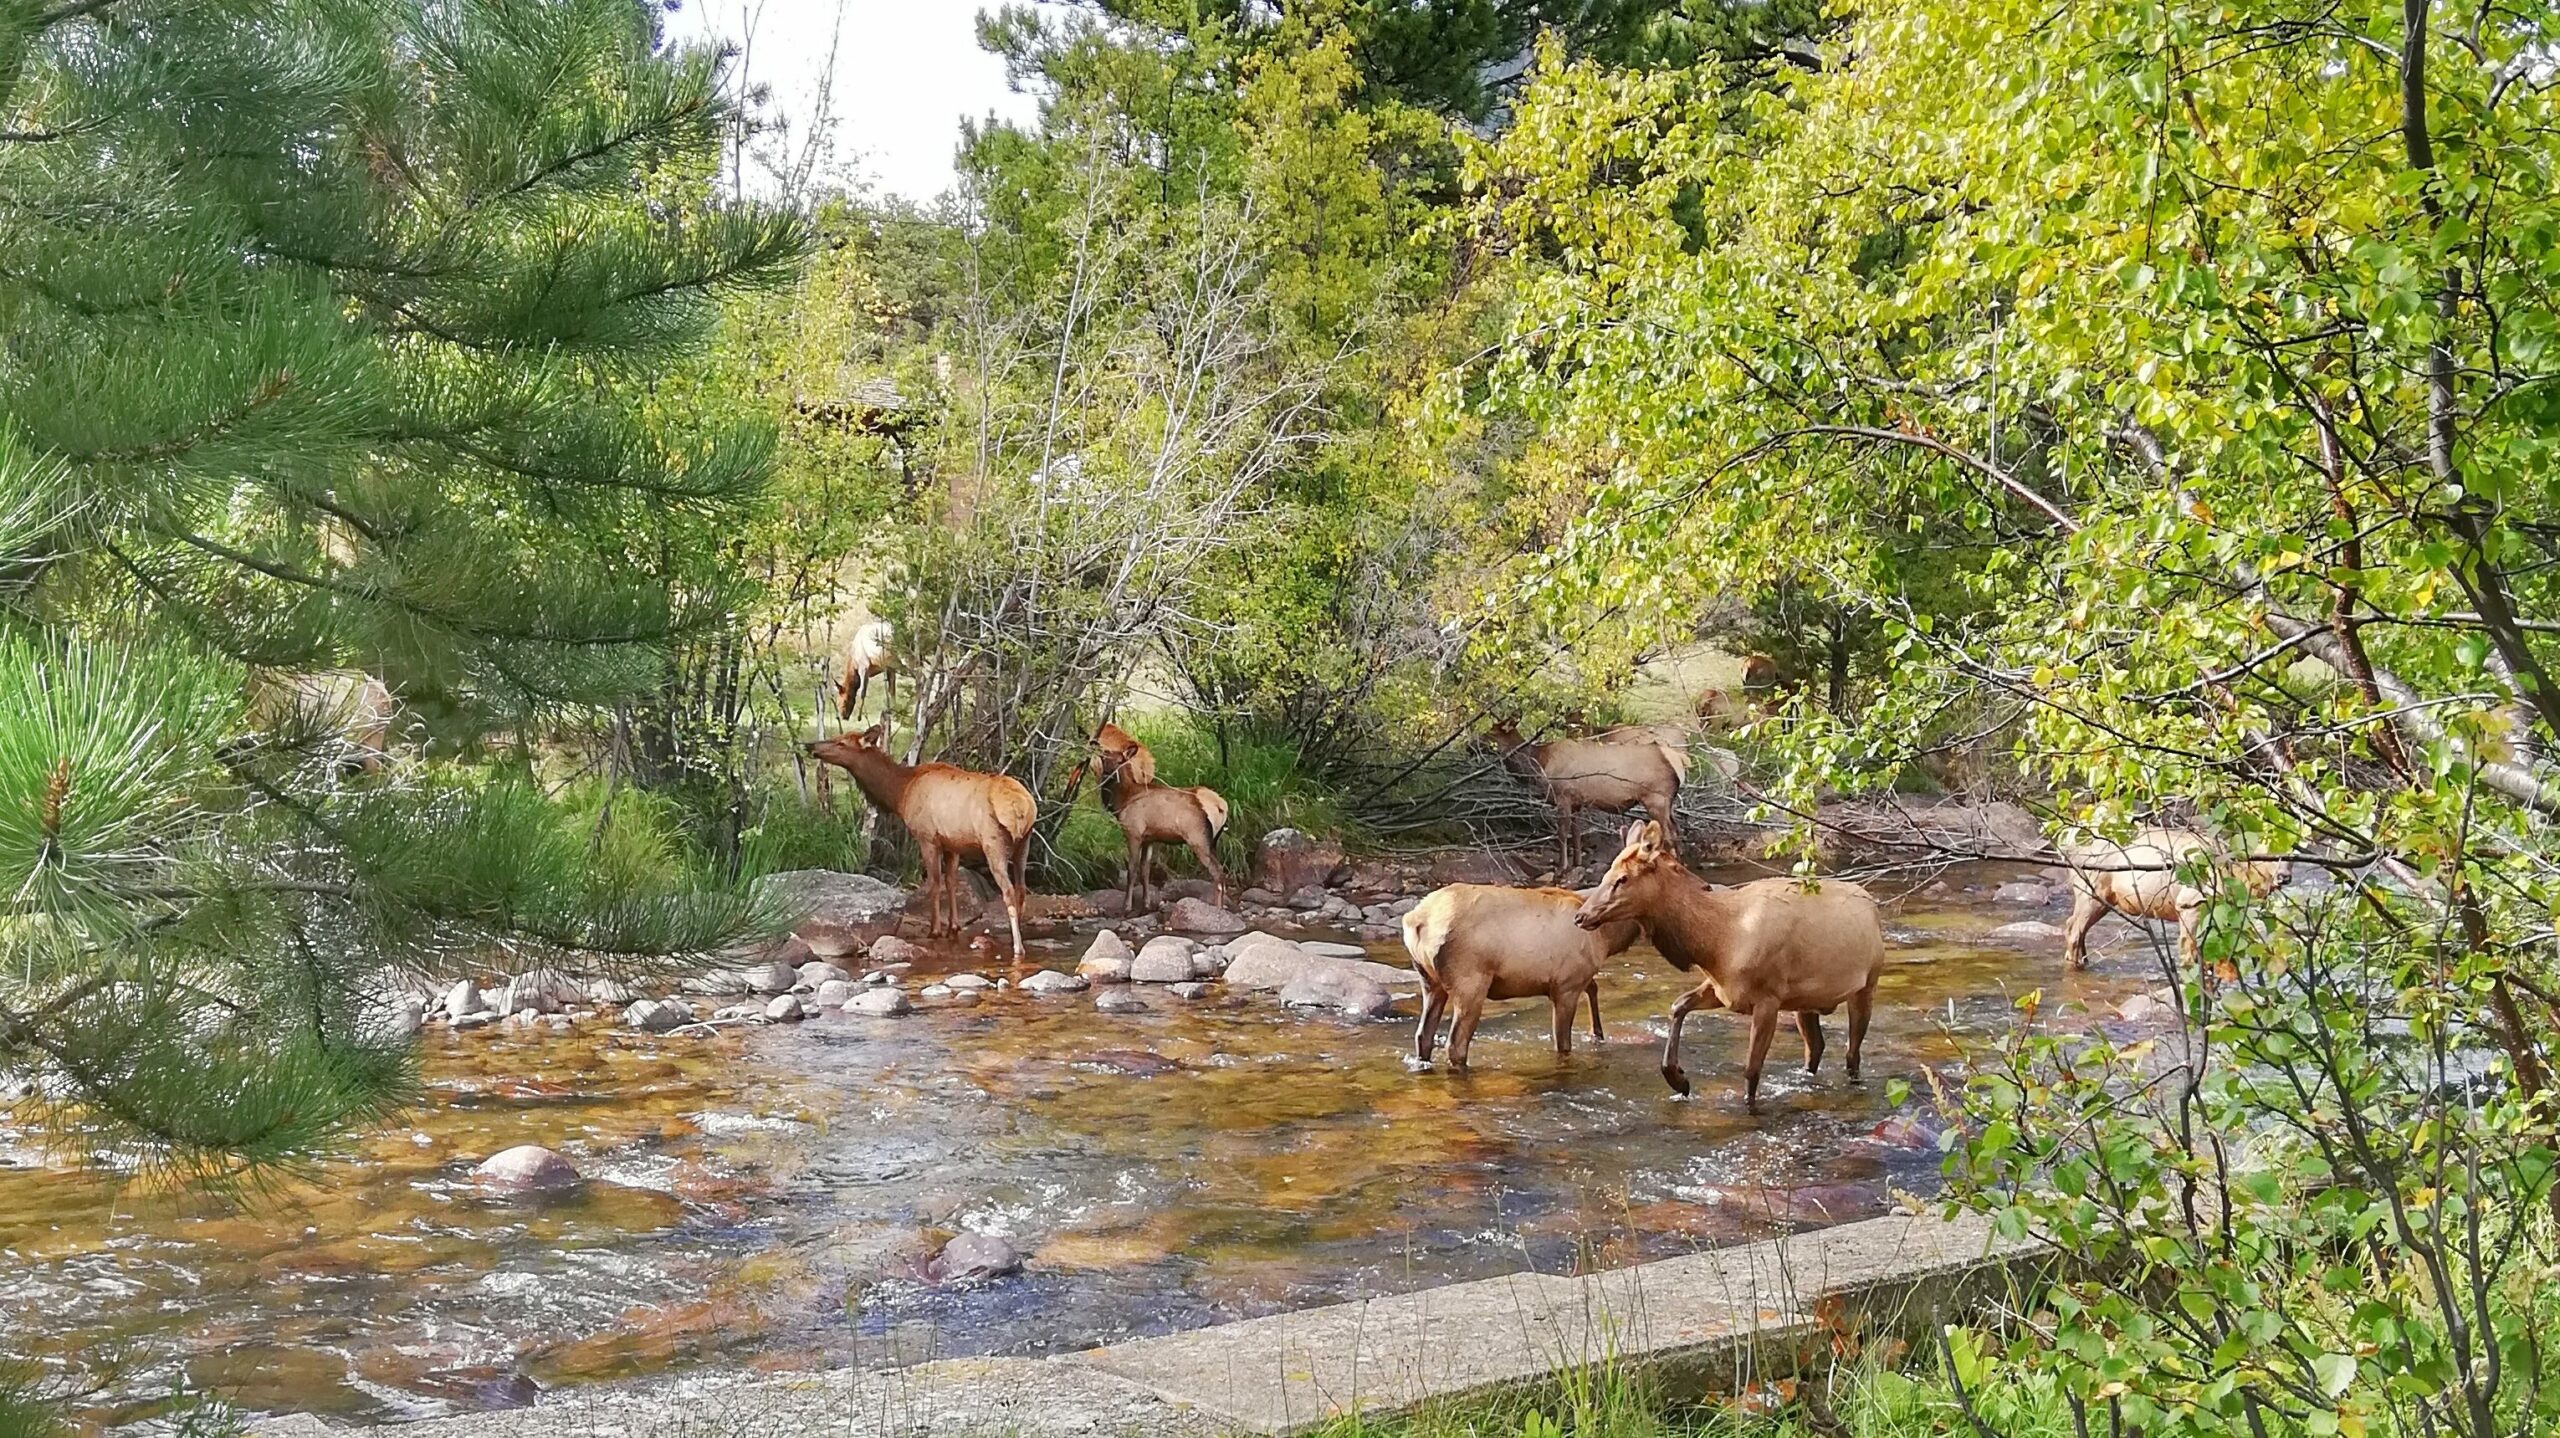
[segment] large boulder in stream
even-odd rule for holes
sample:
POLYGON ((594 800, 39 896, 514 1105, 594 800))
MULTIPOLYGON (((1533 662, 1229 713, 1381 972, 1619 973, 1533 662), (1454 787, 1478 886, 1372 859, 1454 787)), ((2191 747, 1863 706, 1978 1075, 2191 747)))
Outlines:
POLYGON ((485 1194, 507 1197, 551 1196, 574 1191, 583 1184, 583 1177, 569 1160, 551 1150, 535 1145, 518 1145, 495 1154, 473 1169, 474 1186, 485 1194))
POLYGON ((787 912, 801 916, 793 932, 817 958, 832 958, 865 951, 876 940, 895 933, 909 899, 907 891, 867 875, 812 869, 777 873, 764 879, 763 896, 787 912))
POLYGON ((1352 978, 1382 990, 1419 987, 1421 976, 1408 969, 1367 960, 1318 954, 1297 943, 1258 932, 1227 946, 1231 958, 1222 978, 1233 988, 1282 991, 1299 984, 1336 985, 1352 978))
POLYGON ((1318 838, 1298 829, 1283 827, 1266 832, 1256 846, 1251 867, 1251 885, 1277 895, 1287 895, 1304 888, 1323 889, 1347 870, 1344 853, 1339 841, 1318 838))
POLYGON ((1165 922, 1168 929, 1188 933, 1222 936, 1243 933, 1250 925, 1230 911, 1204 899, 1187 897, 1177 901, 1166 911, 1165 922))
POLYGON ((928 1264, 927 1275, 937 1284, 948 1286, 967 1286, 991 1281, 1021 1271, 1024 1258, 1011 1243, 998 1236, 965 1231, 952 1237, 928 1264))
POLYGON ((1198 977, 1195 959, 1199 946, 1188 938, 1169 934, 1153 938, 1138 952, 1126 972, 1131 981, 1147 984, 1183 982, 1198 977))

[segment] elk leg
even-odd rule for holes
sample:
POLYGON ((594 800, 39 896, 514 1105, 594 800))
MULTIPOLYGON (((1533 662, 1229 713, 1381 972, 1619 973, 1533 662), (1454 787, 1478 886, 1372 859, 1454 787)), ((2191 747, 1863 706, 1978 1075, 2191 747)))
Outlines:
POLYGON ((2108 905, 2091 890, 2074 885, 2075 904, 2064 930, 2064 953, 2067 967, 2075 972, 2087 968, 2086 937, 2096 921, 2106 912, 2108 905))
POLYGON ((1486 987, 1469 987, 1455 995, 1456 1017, 1453 1022, 1448 1050, 1450 1070, 1454 1073, 1467 1072, 1472 1037, 1480 1017, 1487 995, 1486 987))
POLYGON ((1559 817, 1560 849, 1561 853, 1559 876, 1573 867, 1575 862, 1576 818, 1574 807, 1569 801, 1559 798, 1557 802, 1559 817))
POLYGON ((1676 854, 1678 849, 1678 837, 1674 822, 1675 790, 1671 796, 1648 796, 1643 803, 1650 817, 1661 826, 1666 846, 1676 854))
POLYGON ((1595 1043, 1605 1041, 1602 1025, 1599 997, 1599 988, 1596 977, 1586 986, 1585 995, 1589 1004, 1592 1035, 1595 1043))
POLYGON ((1573 1022, 1581 997, 1579 991, 1564 990, 1550 992, 1551 1025, 1554 1048, 1559 1057, 1571 1055, 1573 1022))
POLYGON ((1227 879, 1203 828, 1198 833, 1185 836, 1185 843, 1212 881, 1215 888, 1217 901, 1222 907, 1227 901, 1227 879))
POLYGON ((1014 874, 1014 852, 1009 837, 1000 836, 984 847, 991 875, 996 883, 1007 914, 1012 946, 1012 955, 1017 967, 1024 963, 1025 953, 1021 925, 1022 889, 1016 885, 1014 874))
POLYGON ((1749 1044, 1745 1069, 1746 1107, 1749 1112, 1758 1113, 1757 1098, 1766 1055, 1774 1037, 1779 1011, 1774 1001, 1764 1000, 1751 1011, 1749 1044))
POLYGON ((1803 1042, 1806 1056, 1805 1071, 1809 1074, 1816 1073, 1825 1049, 1825 1041, 1818 1012, 1800 1009, 1794 1016, 1803 1042))
POLYGON ((1147 886, 1149 861, 1144 839, 1136 832, 1127 834, 1127 856, 1124 875, 1124 908, 1129 916, 1133 917, 1146 911, 1143 902, 1147 886))
POLYGON ((943 892, 948 911, 948 934, 955 939, 964 932, 970 914, 964 909, 962 895, 969 892, 962 857, 955 849, 946 853, 943 892))
POLYGON ((1420 1019, 1415 1036, 1415 1057, 1420 1064, 1429 1065, 1437 1039, 1438 1027, 1448 1008, 1450 996, 1449 989, 1432 986, 1427 988, 1420 1019))
POLYGON ((1685 1018, 1706 999, 1705 1007, 1720 1007, 1717 1002, 1707 999, 1707 989, 1703 986, 1682 996, 1671 1009, 1669 1030, 1665 1038, 1661 1063, 1661 1072, 1668 1085, 1678 1094, 1686 1096, 1693 1092, 1679 1059, 1679 1049, 1685 1018))
POLYGON ((939 937, 941 917, 940 895, 943 866, 943 855, 939 845, 931 842, 919 841, 922 863, 922 881, 927 907, 929 940, 939 937))
POLYGON ((1869 983, 1848 1001, 1848 1038, 1845 1058, 1847 1076, 1853 1084, 1859 1079, 1862 1048, 1871 1015, 1876 981, 1872 976, 1869 983))

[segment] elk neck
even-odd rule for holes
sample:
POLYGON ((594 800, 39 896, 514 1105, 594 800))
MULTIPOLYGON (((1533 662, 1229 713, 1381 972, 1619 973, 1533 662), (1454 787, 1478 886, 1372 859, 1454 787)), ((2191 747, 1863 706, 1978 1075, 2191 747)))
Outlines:
POLYGON ((900 813, 902 801, 915 771, 876 749, 857 748, 849 761, 842 764, 865 795, 874 805, 894 813, 900 813))

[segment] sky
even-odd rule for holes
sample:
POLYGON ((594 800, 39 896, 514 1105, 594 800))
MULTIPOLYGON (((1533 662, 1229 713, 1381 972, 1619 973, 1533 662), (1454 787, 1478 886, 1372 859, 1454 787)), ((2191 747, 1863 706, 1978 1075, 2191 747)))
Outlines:
POLYGON ((683 0, 665 24, 670 39, 722 39, 745 46, 746 79, 771 88, 773 108, 791 120, 795 135, 804 131, 834 50, 835 164, 870 180, 878 190, 922 201, 949 187, 960 118, 991 113, 1026 123, 1036 116, 1035 98, 1008 89, 1002 62, 976 45, 976 15, 999 0, 683 0))

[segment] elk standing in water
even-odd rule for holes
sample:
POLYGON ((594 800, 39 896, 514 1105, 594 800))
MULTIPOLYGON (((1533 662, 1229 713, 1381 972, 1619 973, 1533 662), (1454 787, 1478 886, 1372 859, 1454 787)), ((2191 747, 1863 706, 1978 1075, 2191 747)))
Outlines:
POLYGON ((1580 1003, 1588 998, 1593 1040, 1603 1039, 1597 976, 1601 964, 1633 943, 1641 927, 1631 919, 1584 930, 1574 922, 1583 896, 1560 888, 1524 889, 1458 883, 1433 892, 1403 918, 1404 943, 1427 989, 1415 1042, 1415 1062, 1429 1065, 1441 1020, 1455 1004, 1447 1057, 1452 1072, 1466 1072, 1472 1036, 1486 1001, 1546 996, 1550 1003, 1554 1048, 1559 1055, 1570 1055, 1573 1018, 1580 1003))
POLYGON ((971 771, 936 762, 908 767, 885 753, 886 721, 867 730, 815 742, 807 747, 812 756, 847 770, 872 804, 896 814, 914 837, 920 849, 928 908, 928 938, 941 936, 944 903, 949 902, 952 933, 960 930, 960 859, 973 854, 983 857, 1006 906, 1016 964, 1024 959, 1021 920, 1029 839, 1037 808, 1028 788, 1008 776, 971 771))
MULTIPOLYGON (((1179 842, 1188 847, 1213 882, 1221 905, 1227 901, 1227 878, 1215 849, 1231 812, 1224 798, 1205 786, 1179 787, 1157 783, 1155 760, 1146 746, 1114 724, 1104 724, 1095 737, 1095 761, 1103 802, 1122 826, 1128 849, 1123 895, 1129 914, 1145 913, 1153 862, 1150 846, 1162 842, 1179 842)), ((1072 797, 1083 776, 1081 764, 1069 779, 1068 793, 1072 797)))
POLYGON ((1572 869, 1581 845, 1577 813, 1586 807, 1618 812, 1641 805, 1667 835, 1673 833, 1673 808, 1686 773, 1689 756, 1684 748, 1657 742, 1613 742, 1598 740, 1561 740, 1540 744, 1527 743, 1511 720, 1493 724, 1488 733, 1508 769, 1546 794, 1558 810, 1562 869, 1572 869))
MULTIPOLYGON (((2076 904, 2064 930, 2065 957, 2070 970, 2087 967, 2086 938, 2093 925, 2110 909, 2128 915, 2178 923, 2180 955, 2190 967, 2195 966, 2201 913, 2211 894, 2179 878, 2178 868, 2194 859, 2210 869, 2217 861, 2217 849, 2206 836, 2187 830, 2158 828, 2139 831, 2124 845, 2105 841, 2062 847, 2076 904)), ((2284 864, 2255 861, 2232 864, 2232 869, 2253 898, 2264 898, 2284 880, 2284 864)))
POLYGON ((1747 1104, 1755 1113, 1761 1073, 1780 1013, 1793 1012, 1805 1045, 1807 1073, 1815 1072, 1825 1047, 1819 1016, 1848 1006, 1847 1073, 1855 1081, 1883 958, 1882 930, 1872 898, 1857 884, 1829 879, 1810 892, 1796 880, 1775 877, 1719 891, 1685 870, 1657 825, 1640 822, 1627 829, 1623 847, 1601 884, 1581 906, 1575 921, 1589 930, 1628 920, 1641 922, 1662 954, 1681 970, 1704 969, 1705 979, 1674 1005, 1662 1057, 1663 1078, 1681 1095, 1692 1091, 1678 1056, 1684 1018, 1695 1008, 1726 1008, 1748 1015, 1751 1026, 1745 1077, 1747 1104))

